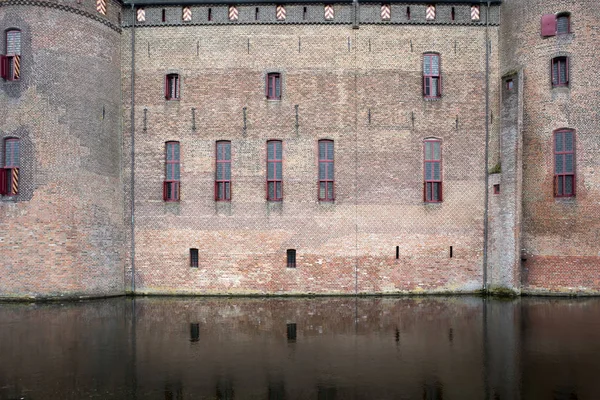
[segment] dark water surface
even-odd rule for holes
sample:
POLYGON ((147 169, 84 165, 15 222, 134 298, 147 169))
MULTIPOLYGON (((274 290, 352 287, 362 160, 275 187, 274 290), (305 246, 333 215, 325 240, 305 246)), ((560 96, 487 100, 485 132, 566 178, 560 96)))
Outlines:
POLYGON ((126 298, 59 304, 0 304, 0 399, 287 399, 600 399, 600 298, 572 299, 525 298, 513 300, 495 300, 473 297, 407 297, 403 298, 328 298, 306 299, 272 298, 126 298))

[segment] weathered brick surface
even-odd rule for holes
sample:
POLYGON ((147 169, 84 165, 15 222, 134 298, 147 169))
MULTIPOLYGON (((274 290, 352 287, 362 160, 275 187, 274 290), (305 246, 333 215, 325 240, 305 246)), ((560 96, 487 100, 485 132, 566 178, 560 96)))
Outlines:
MULTIPOLYGON (((120 115, 121 103, 119 81, 120 52, 118 31, 77 11, 90 10, 74 2, 52 2, 14 6, 8 1, 0 7, 0 31, 16 27, 22 31, 22 73, 20 81, 0 83, 0 138, 19 137, 23 146, 21 156, 20 191, 18 196, 3 196, 0 201, 0 297, 93 296, 123 294, 123 231, 120 129, 120 115)), ((116 3, 108 2, 108 19, 102 18, 116 26, 120 9, 116 3)))
MULTIPOLYGON (((349 26, 196 26, 136 29, 136 290, 145 293, 315 293, 471 291, 481 289, 485 123, 485 28, 478 26, 398 26, 363 26, 355 31, 349 26), (423 138, 437 137, 443 140, 444 203, 423 204, 423 138), (266 144, 266 139, 283 139, 284 201, 280 204, 270 204, 265 200, 266 144), (334 203, 317 202, 317 140, 335 140, 336 199, 334 203), (215 140, 232 140, 232 202, 224 204, 214 202, 215 140), (181 201, 176 204, 162 202, 165 141, 178 140, 181 144, 181 201), (422 53, 429 51, 441 53, 443 97, 437 101, 422 100, 422 53), (282 72, 282 101, 264 100, 264 78, 268 71, 282 72), (181 101, 165 101, 163 93, 163 76, 171 71, 181 74, 181 101), (287 248, 297 248, 298 269, 286 269, 285 257, 287 248), (189 268, 188 248, 200 249, 200 269, 189 268), (192 130, 192 107, 196 108, 196 131, 192 130), (243 107, 247 108, 247 129, 243 129, 243 107), (295 129, 295 104, 299 111, 299 128, 295 129), (396 246, 400 247, 400 260, 395 260, 396 246), (144 132, 144 108, 148 119, 144 132)), ((124 120, 125 143, 129 143, 129 61, 123 60, 124 120)), ((129 52, 131 28, 123 32, 123 50, 129 52)), ((496 27, 491 27, 490 38, 496 43, 496 27)))
POLYGON ((526 260, 523 264, 523 287, 524 291, 599 293, 600 259, 600 176, 598 172, 600 165, 600 134, 598 130, 598 105, 600 100, 598 75, 590 72, 600 69, 599 44, 593 37, 600 14, 596 2, 590 0, 582 1, 538 0, 529 2, 525 8, 519 0, 505 0, 502 7, 501 42, 501 70, 503 75, 524 67, 523 158, 523 196, 522 251, 526 260), (560 128, 575 129, 576 151, 576 197, 559 199, 553 197, 553 131, 560 128), (561 12, 571 12, 571 34, 542 38, 540 34, 540 19, 543 14, 553 14, 561 12), (560 55, 569 55, 570 79, 568 88, 551 88, 550 63, 552 58, 560 55))

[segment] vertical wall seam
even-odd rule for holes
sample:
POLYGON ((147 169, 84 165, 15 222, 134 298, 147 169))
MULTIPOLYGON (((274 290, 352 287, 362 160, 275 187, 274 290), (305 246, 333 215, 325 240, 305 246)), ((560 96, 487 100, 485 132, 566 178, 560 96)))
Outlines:
POLYGON ((132 58, 131 56, 131 109, 130 113, 131 135, 131 175, 130 188, 131 228, 131 288, 132 294, 135 294, 135 212, 135 199, 134 201, 135 190, 134 186, 135 182, 135 28, 136 16, 134 3, 131 4, 132 16, 131 47, 132 58))
POLYGON ((484 178, 485 184, 484 191, 484 218, 483 247, 483 290, 487 292, 488 286, 487 282, 488 256, 488 233, 489 195, 488 191, 489 179, 489 168, 488 164, 489 158, 489 59, 490 55, 489 34, 489 17, 490 1, 488 0, 486 10, 485 52, 486 62, 485 85, 485 145, 484 168, 485 177, 484 178))

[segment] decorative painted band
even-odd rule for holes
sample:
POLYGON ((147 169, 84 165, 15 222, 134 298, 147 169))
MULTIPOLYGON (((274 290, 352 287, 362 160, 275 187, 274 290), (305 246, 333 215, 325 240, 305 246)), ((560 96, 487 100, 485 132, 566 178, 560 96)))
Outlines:
POLYGON ((38 0, 4 0, 0 2, 0 7, 15 6, 24 6, 22 5, 31 6, 44 7, 58 9, 62 11, 70 12, 76 14, 86 17, 99 22, 105 25, 115 31, 121 33, 121 27, 100 16, 101 14, 95 14, 66 5, 62 4, 58 4, 50 1, 38 0))

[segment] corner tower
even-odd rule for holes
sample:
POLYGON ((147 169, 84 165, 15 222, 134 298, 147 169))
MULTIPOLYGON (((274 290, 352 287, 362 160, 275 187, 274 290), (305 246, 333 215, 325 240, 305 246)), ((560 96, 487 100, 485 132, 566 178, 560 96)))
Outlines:
POLYGON ((2 163, 2 194, 0 201, 0 298, 49 297, 83 297, 123 294, 124 232, 123 201, 120 166, 121 158, 120 14, 121 4, 111 0, 56 1, 19 1, 7 0, 0 3, 0 28, 3 78, 0 82, 0 159, 2 163))

